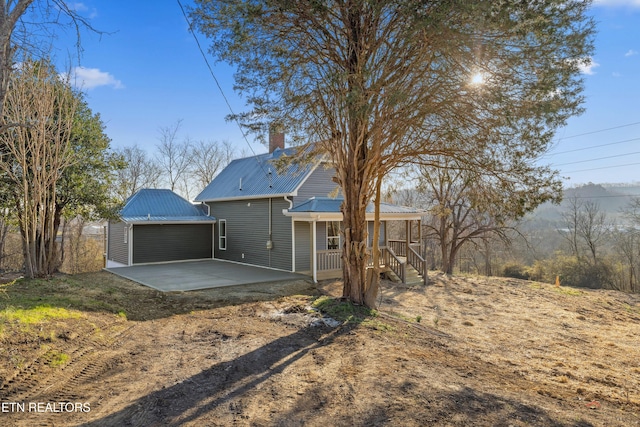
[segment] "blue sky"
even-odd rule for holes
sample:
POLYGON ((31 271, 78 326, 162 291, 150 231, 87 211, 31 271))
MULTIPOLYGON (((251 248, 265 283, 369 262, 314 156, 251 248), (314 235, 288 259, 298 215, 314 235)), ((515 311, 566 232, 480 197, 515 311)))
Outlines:
MULTIPOLYGON (((181 119, 180 137, 198 140, 229 140, 240 151, 262 153, 266 148, 250 139, 247 143, 236 125, 224 120, 229 110, 208 69, 187 26, 177 0, 159 0, 152 2, 113 0, 85 0, 81 2, 70 3, 98 29, 107 33, 101 36, 86 32, 82 33, 83 54, 77 71, 78 81, 83 81, 88 102, 93 111, 100 114, 114 148, 137 145, 152 152, 159 139, 159 128, 171 126, 181 119)), ((599 183, 640 182, 640 0, 601 0, 594 3, 591 12, 597 23, 596 49, 591 67, 584 69, 586 92, 585 114, 570 120, 567 126, 558 131, 553 149, 543 160, 560 170, 567 179, 564 185, 569 186, 590 182, 599 183)), ((234 111, 242 111, 245 103, 234 93, 232 71, 226 64, 216 63, 209 57, 215 74, 234 111)), ((56 43, 56 61, 74 69, 78 65, 72 34, 61 33, 56 43)), ((199 34, 200 43, 206 49, 209 42, 199 34)), ((184 5, 192 4, 190 0, 183 0, 184 5)))

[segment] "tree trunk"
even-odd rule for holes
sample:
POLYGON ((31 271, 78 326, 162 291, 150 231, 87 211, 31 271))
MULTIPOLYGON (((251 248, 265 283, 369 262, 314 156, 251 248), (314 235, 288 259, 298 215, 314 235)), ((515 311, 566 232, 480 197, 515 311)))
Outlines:
POLYGON ((380 284, 380 262, 379 258, 380 222, 380 208, 381 192, 382 176, 378 176, 376 183, 375 194, 375 200, 374 221, 372 245, 372 258, 373 264, 370 273, 370 277, 367 278, 365 294, 365 305, 371 308, 375 307, 380 284))
MULTIPOLYGON (((366 205, 360 197, 361 186, 356 176, 351 176, 344 185, 345 197, 342 205, 344 241, 343 246, 343 297, 348 298, 356 304, 365 304, 365 286, 367 258, 366 241, 367 237, 366 222, 366 205)), ((347 175, 356 175, 354 171, 350 171, 347 175)))

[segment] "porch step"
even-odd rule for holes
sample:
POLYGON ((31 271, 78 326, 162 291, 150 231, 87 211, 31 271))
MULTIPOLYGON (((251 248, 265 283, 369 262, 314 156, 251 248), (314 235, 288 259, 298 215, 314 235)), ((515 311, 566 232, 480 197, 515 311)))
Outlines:
MULTIPOLYGON (((406 285, 418 285, 424 283, 423 277, 418 273, 418 271, 409 264, 406 264, 406 268, 405 272, 406 278, 406 285)), ((401 283, 401 279, 390 269, 387 273, 387 277, 392 281, 396 283, 401 283)))

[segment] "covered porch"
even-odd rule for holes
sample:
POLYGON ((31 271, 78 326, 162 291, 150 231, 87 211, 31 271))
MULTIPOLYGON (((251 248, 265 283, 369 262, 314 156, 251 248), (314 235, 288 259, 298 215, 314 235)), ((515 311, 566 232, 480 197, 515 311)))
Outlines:
MULTIPOLYGON (((342 217, 340 210, 341 199, 312 198, 297 206, 282 213, 292 218, 293 250, 293 271, 311 276, 314 281, 342 277, 342 235, 341 231, 342 217)), ((426 284, 427 278, 427 265, 420 246, 421 218, 424 212, 418 209, 382 203, 380 209, 380 268, 404 283, 420 281, 426 284), (392 229, 403 228, 403 238, 390 239, 389 236, 392 229)), ((374 221, 373 205, 367 207, 368 235, 367 247, 371 249, 373 245, 372 241, 374 221)))

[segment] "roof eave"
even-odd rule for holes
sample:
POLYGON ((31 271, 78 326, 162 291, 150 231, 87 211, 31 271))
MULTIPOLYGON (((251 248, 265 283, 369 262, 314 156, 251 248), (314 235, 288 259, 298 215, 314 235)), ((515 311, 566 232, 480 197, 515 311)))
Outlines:
POLYGON ((297 194, 297 190, 289 193, 268 194, 264 194, 247 196, 239 196, 218 198, 208 199, 195 199, 194 201, 205 203, 223 202, 230 201, 254 200, 257 199, 281 198, 288 197, 295 197, 297 194))
MULTIPOLYGON (((290 217, 295 221, 343 221, 343 216, 341 212, 288 212, 287 210, 283 210, 283 215, 290 217)), ((380 220, 420 220, 424 214, 421 213, 380 213, 380 220)), ((375 213, 366 213, 366 221, 375 221, 375 213)))
POLYGON ((132 225, 148 225, 181 224, 214 224, 218 221, 216 219, 208 220, 169 220, 165 221, 151 220, 145 220, 139 221, 141 220, 128 221, 125 219, 123 219, 122 222, 132 225))

